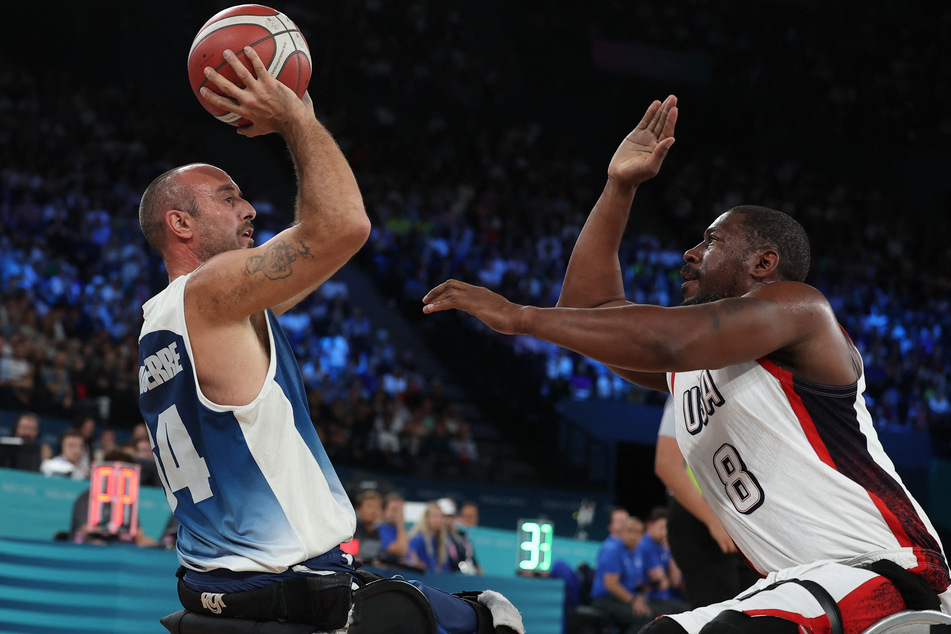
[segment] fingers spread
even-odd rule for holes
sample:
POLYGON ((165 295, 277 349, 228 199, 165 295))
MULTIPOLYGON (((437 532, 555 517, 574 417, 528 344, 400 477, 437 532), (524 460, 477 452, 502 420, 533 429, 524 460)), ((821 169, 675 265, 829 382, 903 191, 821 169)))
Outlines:
POLYGON ((213 105, 224 110, 231 111, 237 104, 237 100, 215 92, 207 87, 202 87, 199 92, 204 99, 213 105))
POLYGON ((257 78, 262 78, 268 75, 266 67, 256 51, 251 46, 245 46, 244 51, 254 70, 257 78))
MULTIPOLYGON (((205 67, 205 74, 209 81, 217 87, 221 93, 232 98, 237 98, 240 94, 242 89, 231 81, 219 73, 214 69, 210 67, 205 67)), ((209 89, 203 87, 203 91, 207 90, 207 93, 203 93, 206 99, 210 99, 209 94, 217 94, 209 89)), ((232 54, 229 59, 233 59, 236 57, 232 54)), ((225 51, 226 55, 231 51, 225 51)))
MULTIPOLYGON (((223 55, 234 71, 237 77, 243 82, 245 86, 249 85, 249 82, 255 78, 241 59, 230 50, 226 50, 223 55)), ((252 54, 258 57, 250 46, 246 46, 243 51, 250 61, 252 54)))

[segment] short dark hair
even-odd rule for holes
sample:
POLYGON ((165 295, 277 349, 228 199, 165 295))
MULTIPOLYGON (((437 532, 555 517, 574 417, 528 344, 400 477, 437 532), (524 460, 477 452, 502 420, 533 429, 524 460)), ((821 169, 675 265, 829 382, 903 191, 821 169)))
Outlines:
POLYGON ((743 205, 729 209, 730 215, 738 218, 741 224, 747 231, 750 253, 771 249, 776 250, 780 257, 779 261, 778 274, 782 280, 804 282, 810 269, 810 245, 808 236, 800 223, 786 213, 768 208, 754 205, 743 205))
POLYGON ((665 506, 654 506, 650 511, 647 517, 647 523, 653 523, 659 520, 663 519, 667 519, 668 515, 668 508, 665 506))
POLYGON ((201 211, 193 192, 176 182, 176 176, 186 170, 203 164, 197 163, 174 168, 163 173, 154 179, 146 189, 141 198, 139 208, 139 221, 143 234, 151 246, 161 254, 165 244, 165 234, 163 230, 164 214, 170 209, 180 209, 186 211, 192 216, 197 217, 201 211))
POLYGON ((356 500, 356 505, 358 508, 366 501, 370 499, 374 499, 383 502, 383 497, 377 490, 373 489, 367 489, 358 494, 356 500))
POLYGON ((26 419, 32 419, 36 421, 39 428, 40 425, 40 420, 39 415, 31 411, 24 411, 19 414, 16 419, 14 424, 13 431, 14 436, 19 432, 19 428, 22 421, 26 419))
POLYGON ((384 507, 388 506, 390 503, 397 502, 405 502, 405 498, 399 493, 394 491, 387 493, 384 499, 384 507))
POLYGON ((60 441, 61 445, 66 438, 75 437, 79 438, 85 442, 85 439, 80 430, 74 427, 70 427, 63 431, 60 437, 60 441))
POLYGON ((111 462, 115 461, 131 463, 136 463, 135 457, 128 452, 117 448, 116 449, 112 449, 105 453, 102 459, 106 462, 111 462))

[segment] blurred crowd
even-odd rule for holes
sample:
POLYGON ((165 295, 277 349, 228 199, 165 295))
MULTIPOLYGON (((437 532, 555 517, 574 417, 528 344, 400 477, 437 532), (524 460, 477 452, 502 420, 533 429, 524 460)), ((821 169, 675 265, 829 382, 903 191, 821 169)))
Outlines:
POLYGON ((479 509, 475 502, 465 501, 458 508, 454 499, 446 497, 414 505, 422 508, 412 525, 408 522, 405 498, 394 490, 384 496, 376 489, 368 488, 359 491, 353 499, 357 520, 353 541, 342 545, 343 550, 355 556, 361 563, 384 568, 400 568, 421 571, 482 575, 483 571, 477 560, 473 543, 468 530, 479 525, 479 509))
MULTIPOLYGON (((628 298, 667 306, 680 303, 680 258, 717 214, 738 203, 757 203, 791 212, 812 235, 814 258, 810 282, 824 291, 865 358, 870 408, 878 425, 907 430, 947 428, 949 417, 948 272, 932 264, 949 255, 941 237, 948 231, 947 200, 916 189, 900 196, 862 172, 872 148, 895 147, 906 170, 914 152, 946 148, 951 137, 951 115, 937 110, 931 90, 948 91, 948 65, 914 63, 939 56, 940 38, 927 36, 951 22, 951 9, 911 24, 896 2, 886 2, 873 13, 836 5, 808 30, 789 18, 801 5, 771 2, 741 9, 695 0, 655 3, 602 2, 544 14, 505 3, 506 21, 483 9, 421 0, 397 7, 371 1, 288 4, 286 10, 308 34, 316 61, 312 92, 318 109, 353 163, 375 229, 358 259, 399 311, 418 315, 422 294, 449 276, 480 283, 518 302, 553 306, 573 243, 599 191, 610 152, 649 101, 671 87, 649 73, 630 77, 595 68, 596 43, 625 40, 671 56, 700 52, 714 79, 691 79, 682 85, 682 134, 661 175, 638 192, 632 230, 621 251, 628 298), (603 101, 603 118, 578 121, 573 109, 603 101), (765 103, 754 111, 724 107, 736 99, 765 103), (799 126, 815 130, 816 139, 802 139, 799 126)), ((201 141, 187 123, 202 111, 180 113, 128 86, 86 86, 67 74, 49 76, 0 62, 0 407, 67 418, 89 414, 111 427, 131 429, 138 421, 136 343, 142 302, 167 283, 164 271, 139 234, 136 211, 140 193, 157 172, 203 155, 201 141)), ((444 397, 444 377, 422 375, 408 352, 351 300, 345 284, 334 281, 282 319, 309 388, 314 421, 334 461, 442 477, 477 473, 481 453, 460 403, 444 397)), ((653 403, 654 397, 617 379, 601 365, 532 339, 493 336, 471 320, 446 316, 427 323, 493 341, 526 363, 540 399, 601 398, 653 403)), ((265 192, 254 202, 262 225, 290 216, 265 192)), ((467 358, 472 375, 496 377, 498 369, 467 358)))

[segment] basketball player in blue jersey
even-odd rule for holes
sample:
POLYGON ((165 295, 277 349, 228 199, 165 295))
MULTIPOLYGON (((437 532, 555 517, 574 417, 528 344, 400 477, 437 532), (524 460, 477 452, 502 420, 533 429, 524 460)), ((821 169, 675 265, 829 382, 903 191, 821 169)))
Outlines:
POLYGON ((309 95, 302 99, 269 75, 253 49, 244 50, 254 69, 254 75, 230 52, 224 54, 245 86, 241 89, 209 68, 205 73, 224 95, 203 92, 206 99, 253 122, 237 132, 250 137, 276 132, 285 139, 296 168, 298 186, 295 223, 262 245, 253 245, 254 209, 225 171, 205 164, 186 165, 160 175, 143 193, 139 221, 147 239, 163 258, 171 284, 146 303, 140 340, 140 404, 169 504, 180 523, 176 548, 184 572, 178 588, 185 607, 209 613, 249 617, 262 621, 280 618, 333 628, 346 623, 353 559, 340 550, 339 543, 350 540, 355 528, 355 513, 312 425, 298 364, 276 318, 314 291, 358 251, 369 235, 370 225, 355 178, 342 152, 316 117, 309 95), (344 601, 343 623, 320 621, 344 601))
POLYGON ((532 335, 603 362, 621 376, 645 387, 673 394, 677 442, 708 503, 737 546, 763 578, 731 600, 654 620, 641 631, 645 634, 791 633, 858 633, 885 616, 909 608, 951 608, 948 563, 933 525, 900 480, 878 439, 864 401, 863 363, 857 350, 837 322, 829 303, 818 290, 803 283, 809 268, 809 241, 799 224, 782 212, 749 205, 731 209, 715 220, 704 233, 702 242, 684 253, 684 306, 669 308, 628 303, 625 298, 618 252, 637 186, 656 175, 671 145, 678 112, 675 96, 651 104, 638 126, 622 141, 609 165, 607 182, 574 247, 557 308, 519 306, 486 289, 449 279, 423 297, 425 314, 454 308, 469 312, 500 333, 532 335))

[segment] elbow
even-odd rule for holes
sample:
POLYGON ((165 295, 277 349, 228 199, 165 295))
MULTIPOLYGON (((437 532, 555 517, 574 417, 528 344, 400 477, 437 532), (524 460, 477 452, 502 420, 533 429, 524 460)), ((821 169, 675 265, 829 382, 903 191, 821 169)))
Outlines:
POLYGON ((372 227, 369 217, 366 214, 361 204, 361 211, 358 218, 354 221, 352 229, 354 241, 356 242, 356 250, 359 250, 366 243, 370 236, 372 227))
POLYGON ((345 249, 352 253, 356 253, 368 240, 372 229, 370 221, 361 202, 354 207, 353 211, 349 214, 346 222, 340 227, 338 238, 345 249))

